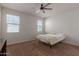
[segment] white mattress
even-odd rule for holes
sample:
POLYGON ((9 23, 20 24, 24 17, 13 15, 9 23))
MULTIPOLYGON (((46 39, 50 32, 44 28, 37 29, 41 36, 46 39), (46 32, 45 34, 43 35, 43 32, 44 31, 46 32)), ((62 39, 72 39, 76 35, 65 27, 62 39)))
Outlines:
POLYGON ((41 41, 52 45, 57 43, 58 42, 59 42, 65 39, 65 35, 59 34, 54 35, 52 34, 43 34, 45 35, 41 34, 39 35, 37 35, 37 39, 39 39, 41 41))

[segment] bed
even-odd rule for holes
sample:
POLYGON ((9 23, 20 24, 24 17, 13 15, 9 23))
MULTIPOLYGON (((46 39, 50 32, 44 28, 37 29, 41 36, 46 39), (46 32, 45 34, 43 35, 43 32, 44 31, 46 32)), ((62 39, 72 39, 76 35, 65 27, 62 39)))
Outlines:
POLYGON ((63 34, 40 34, 36 36, 37 39, 41 41, 50 45, 50 47, 55 44, 65 39, 65 35, 63 34))

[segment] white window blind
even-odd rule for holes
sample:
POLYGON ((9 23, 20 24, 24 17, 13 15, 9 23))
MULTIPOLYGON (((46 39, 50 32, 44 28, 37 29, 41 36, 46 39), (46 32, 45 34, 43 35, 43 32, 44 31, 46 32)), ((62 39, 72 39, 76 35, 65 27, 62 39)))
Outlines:
POLYGON ((43 24, 42 20, 38 20, 37 23, 37 30, 38 32, 42 32, 42 22, 43 24))
POLYGON ((20 18, 19 16, 11 15, 7 14, 7 32, 19 32, 19 30, 20 18))

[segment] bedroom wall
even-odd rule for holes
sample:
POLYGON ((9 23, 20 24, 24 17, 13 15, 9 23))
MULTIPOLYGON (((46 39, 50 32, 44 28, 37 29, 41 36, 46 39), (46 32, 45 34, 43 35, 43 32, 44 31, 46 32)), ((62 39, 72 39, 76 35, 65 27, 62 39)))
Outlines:
POLYGON ((64 33, 66 36, 66 38, 63 42, 75 45, 79 46, 79 9, 74 9, 76 10, 71 10, 67 12, 61 13, 63 14, 57 14, 59 15, 56 14, 51 16, 46 19, 46 23, 44 24, 47 26, 45 26, 47 34, 48 33, 64 33))
MULTIPOLYGON (((8 45, 11 44, 17 43, 21 42, 28 41, 35 39, 36 34, 38 34, 37 29, 37 20, 42 20, 44 19, 30 14, 24 13, 17 11, 5 8, 2 8, 2 15, 3 23, 3 27, 5 30, 3 32, 4 39, 7 39, 8 41, 8 45), (20 32, 18 33, 6 33, 6 25, 5 27, 6 23, 6 14, 10 14, 20 16, 20 32), (7 35, 7 36, 6 37, 6 35, 7 35)), ((43 31, 44 33, 44 30, 43 31)))
POLYGON ((1 40, 1 5, 0 7, 0 42, 1 40))

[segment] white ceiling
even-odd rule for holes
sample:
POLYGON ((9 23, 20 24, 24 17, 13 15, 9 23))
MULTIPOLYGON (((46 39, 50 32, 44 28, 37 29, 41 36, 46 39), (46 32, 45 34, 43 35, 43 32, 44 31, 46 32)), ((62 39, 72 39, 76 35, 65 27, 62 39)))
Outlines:
POLYGON ((79 8, 79 3, 53 3, 48 6, 49 7, 53 8, 53 10, 46 11, 46 13, 45 14, 40 12, 38 13, 35 12, 38 11, 40 7, 40 3, 2 3, 1 5, 4 7, 16 10, 22 12, 26 13, 30 13, 36 15, 44 17, 47 17, 53 14, 57 14, 71 10, 79 8))

